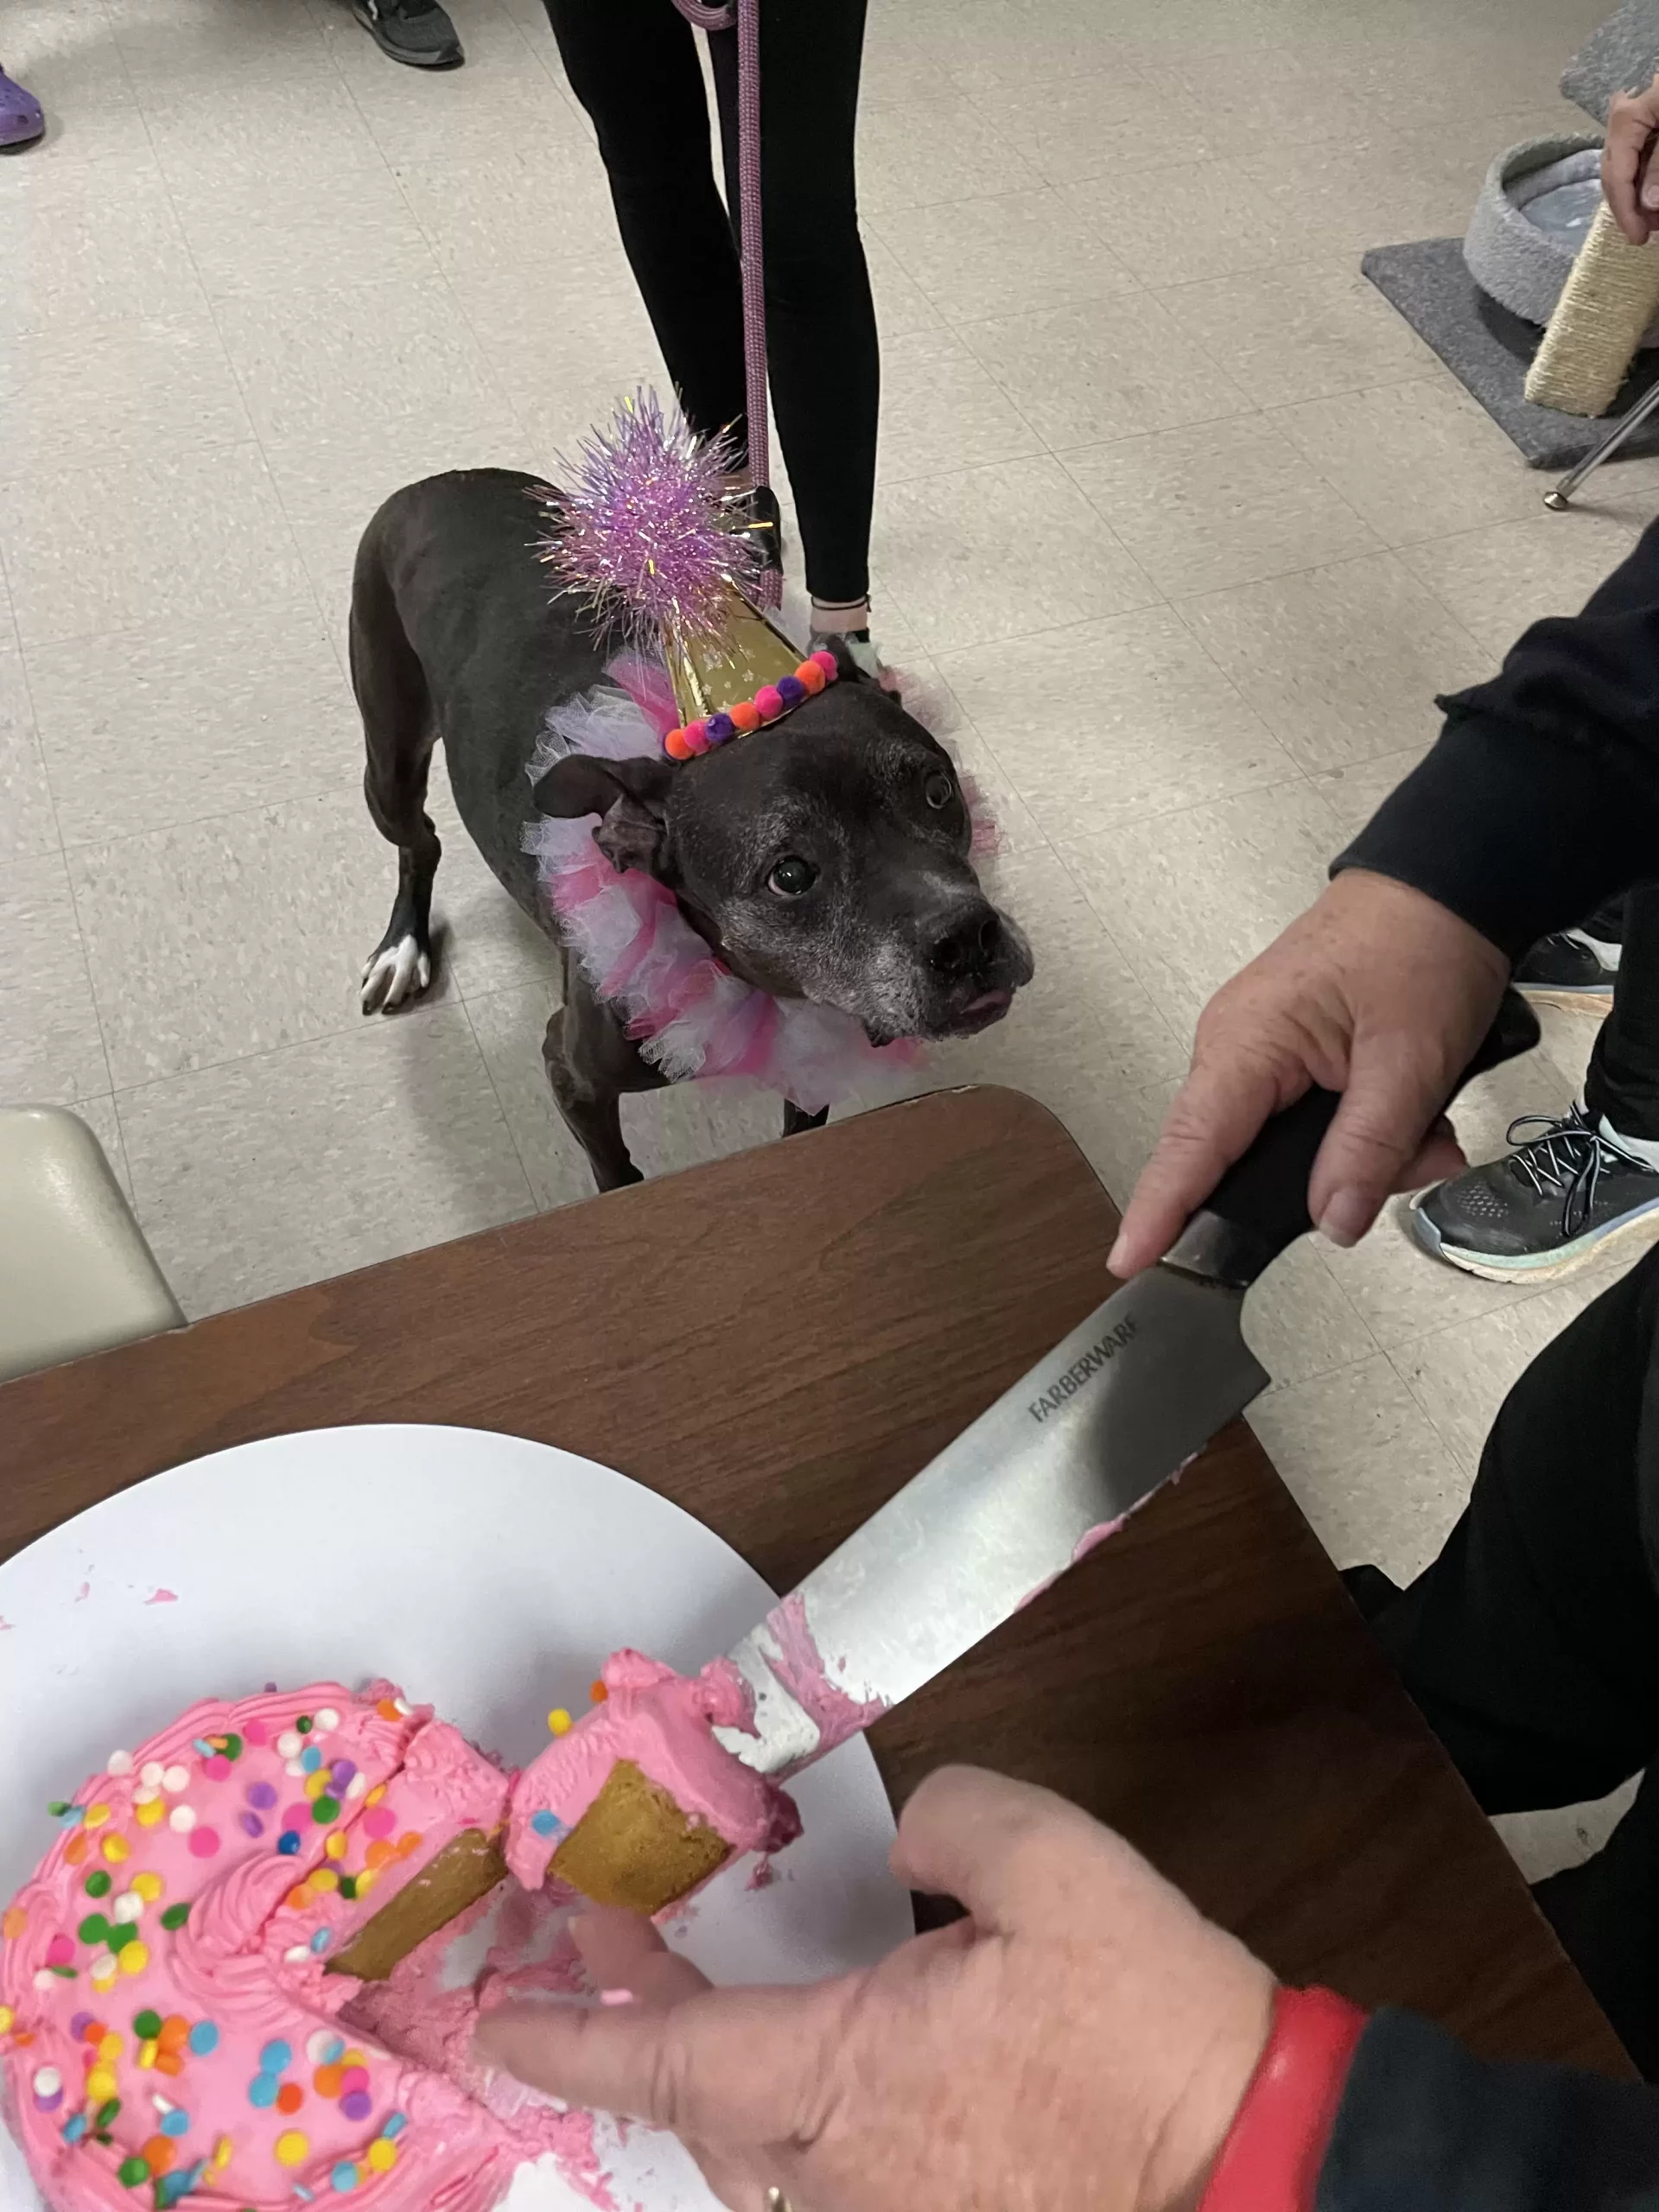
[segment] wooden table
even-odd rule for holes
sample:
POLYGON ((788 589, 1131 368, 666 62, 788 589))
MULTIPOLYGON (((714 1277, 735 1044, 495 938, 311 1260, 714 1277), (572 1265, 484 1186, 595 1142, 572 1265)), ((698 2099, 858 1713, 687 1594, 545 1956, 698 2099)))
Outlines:
MULTIPOLYGON (((931 1096, 737 1158, 309 1287, 0 1389, 0 1556, 98 1499, 180 1460, 255 1438, 317 1425, 395 1420, 475 1425, 547 1440, 610 1463, 690 1508, 785 1591, 1106 1294, 1115 1210, 1062 1128, 1040 1108, 1012 1092, 990 1090, 931 1096)), ((1566 2059, 1626 2075, 1623 2051, 1535 1910, 1512 1864, 1388 1672, 1318 1544, 1249 1431, 1238 1423, 1116 1539, 872 1734, 895 1801, 941 1760, 973 1759, 1053 1786, 1112 1822, 1287 1977, 1325 1980, 1363 2002, 1401 2001, 1447 2023, 1484 2053, 1566 2059)))

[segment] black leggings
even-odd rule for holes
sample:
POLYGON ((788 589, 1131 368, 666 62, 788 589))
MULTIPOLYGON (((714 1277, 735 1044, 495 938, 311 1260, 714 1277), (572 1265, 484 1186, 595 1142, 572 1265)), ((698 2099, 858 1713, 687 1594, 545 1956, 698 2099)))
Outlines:
POLYGON ((1605 1850, 1586 1866, 1541 1885, 1539 1900, 1643 2072, 1659 2079, 1659 1250, 1653 1251, 1571 1323, 1529 1366, 1506 1399, 1488 1436, 1470 1504, 1437 1560, 1408 1591, 1381 1603, 1380 1579, 1366 1569, 1349 1578, 1408 1688, 1486 1811, 1519 1811, 1598 1797, 1645 1767, 1641 1793, 1605 1850))
POLYGON ((1611 1010, 1597 1037, 1586 1077, 1585 1096, 1587 1109, 1624 1136, 1659 1141, 1659 886, 1644 886, 1630 892, 1624 901, 1622 953, 1611 1010))
MULTIPOLYGON (((879 390, 878 347, 869 280, 856 219, 854 144, 866 0, 763 0, 760 15, 764 260, 772 398, 798 511, 809 590, 828 601, 866 596, 879 390)), ((595 125, 625 248, 676 390, 692 427, 707 435, 732 425, 746 436, 741 278, 734 230, 739 196, 736 31, 710 35, 730 220, 715 185, 704 89, 690 29, 669 0, 545 0, 569 84, 595 125)))

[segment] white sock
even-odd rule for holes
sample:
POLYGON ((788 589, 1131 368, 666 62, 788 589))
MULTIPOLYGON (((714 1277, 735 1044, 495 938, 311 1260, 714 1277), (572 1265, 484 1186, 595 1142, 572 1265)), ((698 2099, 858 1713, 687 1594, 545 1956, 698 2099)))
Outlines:
POLYGON ((1656 1170, 1659 1170, 1659 1140, 1643 1139, 1626 1136, 1617 1131, 1604 1115, 1599 1123, 1599 1134, 1620 1151, 1633 1159, 1656 1170))
POLYGON ((1567 938, 1584 945, 1596 954, 1603 968, 1617 971, 1620 965, 1621 945, 1597 939, 1583 930, 1575 928, 1564 932, 1567 938))
POLYGON ((824 602, 814 597, 811 602, 811 627, 819 633, 844 632, 868 629, 871 621, 868 598, 845 603, 824 602))

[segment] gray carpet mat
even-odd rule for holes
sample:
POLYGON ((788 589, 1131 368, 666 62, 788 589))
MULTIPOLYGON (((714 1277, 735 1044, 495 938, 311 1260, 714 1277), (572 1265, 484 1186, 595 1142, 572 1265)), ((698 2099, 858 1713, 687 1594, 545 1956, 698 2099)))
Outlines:
MULTIPOLYGON (((1363 256, 1362 270, 1482 405, 1533 466, 1542 470, 1566 471, 1594 450, 1617 419, 1659 379, 1659 347, 1643 351, 1609 415, 1590 421, 1531 404, 1523 396, 1524 378, 1542 333, 1482 294, 1465 269, 1460 240, 1450 238, 1376 248, 1363 256)), ((1658 412, 1607 463, 1659 452, 1658 412)))

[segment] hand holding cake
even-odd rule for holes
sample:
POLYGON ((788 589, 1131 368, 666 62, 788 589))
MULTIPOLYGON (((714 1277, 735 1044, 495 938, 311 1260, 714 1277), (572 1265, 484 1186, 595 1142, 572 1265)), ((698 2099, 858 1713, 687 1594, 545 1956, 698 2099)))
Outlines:
POLYGON ((974 2207, 1090 2207, 1091 2212, 1192 2212, 1268 2037, 1274 1977, 1234 1938, 1211 1923, 1122 1840, 1050 1793, 987 1773, 957 1768, 931 1776, 906 1805, 891 1858, 894 1876, 912 1888, 960 1897, 971 1917, 902 1945, 872 1968, 806 1986, 713 1989, 643 1921, 597 1913, 578 1929, 595 1979, 629 1987, 636 2002, 596 2011, 504 2005, 480 2024, 477 2041, 488 2058, 546 2091, 671 2128, 696 2153, 712 2189, 739 2212, 760 2212, 772 2189, 815 2212, 974 2212, 974 2207))

